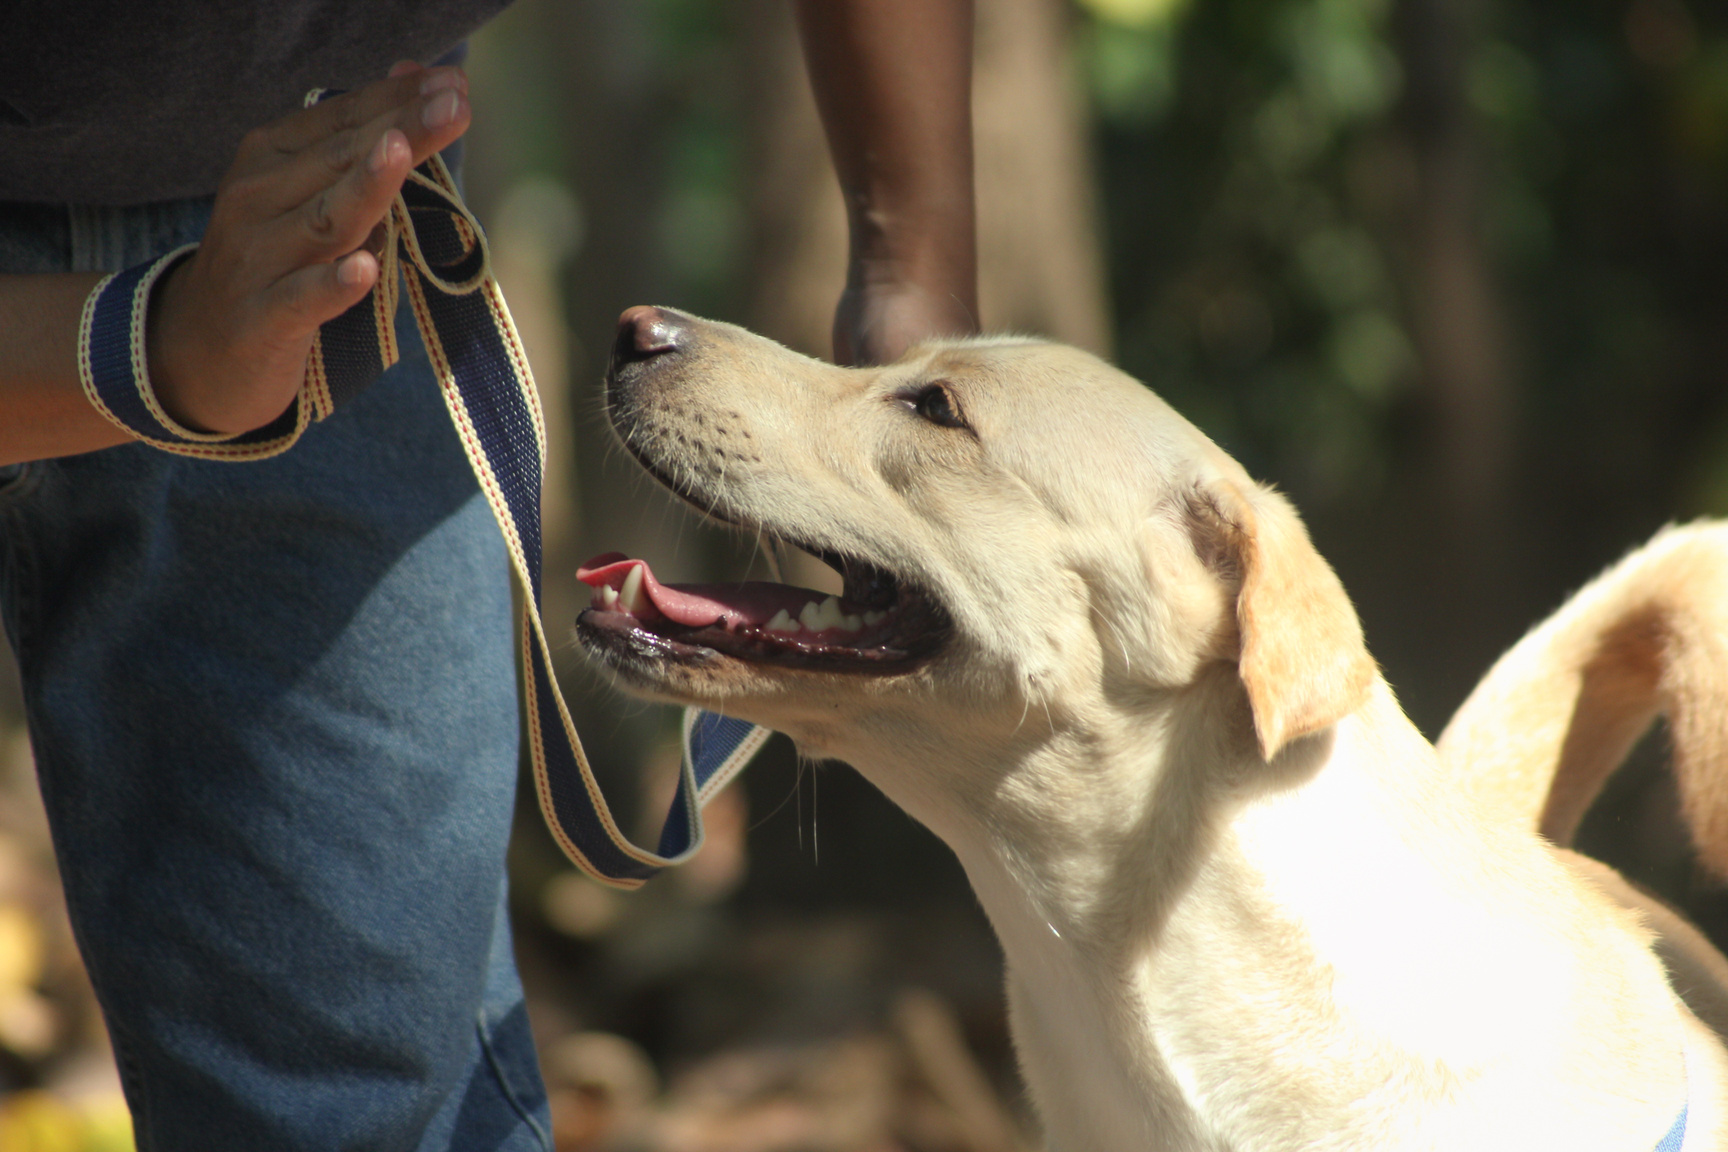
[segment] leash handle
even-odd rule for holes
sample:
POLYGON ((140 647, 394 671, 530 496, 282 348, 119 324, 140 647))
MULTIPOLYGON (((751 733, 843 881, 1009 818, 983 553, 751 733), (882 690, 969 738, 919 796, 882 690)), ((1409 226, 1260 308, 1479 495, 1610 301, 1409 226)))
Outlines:
POLYGON ((165 451, 199 458, 238 461, 261 459, 286 451, 313 420, 321 419, 330 412, 328 394, 303 386, 286 412, 262 428, 234 435, 193 431, 174 421, 160 405, 149 377, 145 325, 151 294, 161 277, 198 247, 188 243, 156 259, 107 276, 88 294, 81 314, 77 355, 82 388, 91 406, 130 436, 165 451))
MULTIPOLYGON (((392 324, 403 287, 466 458, 501 529, 515 577, 524 591, 516 636, 526 692, 526 732, 537 798, 552 836, 574 864, 602 883, 630 889, 699 851, 703 840, 701 809, 763 746, 771 732, 745 721, 686 708, 682 730, 683 754, 678 787, 655 851, 638 848, 619 830, 594 776, 555 678, 540 609, 541 566, 540 497, 546 450, 544 419, 527 358, 491 268, 488 245, 440 157, 434 155, 411 172, 388 214, 379 281, 365 299, 321 327, 308 358, 306 376, 292 406, 268 427, 234 437, 185 430, 164 413, 150 385, 143 337, 150 292, 165 272, 194 246, 103 279, 87 299, 80 326, 79 361, 82 384, 93 406, 130 435, 165 451, 206 459, 255 460, 286 451, 308 427, 357 394, 400 358, 392 324)), ((331 94, 317 89, 306 97, 308 106, 331 94)))

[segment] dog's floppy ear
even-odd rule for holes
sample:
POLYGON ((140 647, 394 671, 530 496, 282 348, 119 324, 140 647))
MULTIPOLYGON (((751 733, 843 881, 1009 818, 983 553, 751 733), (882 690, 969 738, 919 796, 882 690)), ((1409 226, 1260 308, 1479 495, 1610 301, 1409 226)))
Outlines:
POLYGON ((1294 510, 1280 495, 1258 487, 1247 495, 1227 480, 1217 479, 1196 492, 1189 504, 1189 526, 1201 558, 1221 577, 1237 586, 1236 615, 1239 637, 1238 667, 1251 707, 1261 752, 1268 760, 1292 740, 1332 725, 1365 702, 1375 675, 1375 665, 1367 652, 1359 620, 1335 573, 1314 548, 1294 510))

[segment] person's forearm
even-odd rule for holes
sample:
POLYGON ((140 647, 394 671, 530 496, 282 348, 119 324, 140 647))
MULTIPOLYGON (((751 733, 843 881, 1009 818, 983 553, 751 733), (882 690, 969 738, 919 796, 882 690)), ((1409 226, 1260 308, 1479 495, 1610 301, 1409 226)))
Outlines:
POLYGON ((103 276, 99 273, 70 273, 66 274, 0 275, 0 465, 86 452, 124 442, 127 436, 92 407, 82 391, 77 364, 78 327, 85 298, 103 276))
POLYGON ((976 322, 975 237, 970 99, 972 40, 972 0, 796 0, 799 23, 812 82, 845 199, 851 229, 852 277, 886 274, 949 297, 976 322))

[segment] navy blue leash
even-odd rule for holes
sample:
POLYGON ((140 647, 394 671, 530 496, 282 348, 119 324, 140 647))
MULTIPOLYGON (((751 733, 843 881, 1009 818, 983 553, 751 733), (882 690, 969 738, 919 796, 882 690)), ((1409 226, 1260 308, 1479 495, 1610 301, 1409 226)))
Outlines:
MULTIPOLYGON (((630 889, 694 854, 702 844, 701 808, 760 750, 770 732, 748 722, 691 709, 684 716, 680 783, 655 851, 638 848, 619 830, 596 781, 555 678, 540 610, 541 567, 540 496, 547 441, 541 407, 524 350, 491 270, 487 244, 442 161, 435 155, 411 173, 389 214, 379 282, 363 301, 320 328, 296 402, 269 426, 237 436, 201 433, 179 426, 157 403, 148 376, 144 329, 151 289, 164 272, 192 251, 192 245, 104 279, 87 298, 80 330, 79 363, 85 392, 93 406, 133 437, 170 452, 212 460, 255 461, 287 450, 308 427, 364 388, 398 358, 392 323, 403 285, 462 447, 503 533, 513 572, 524 590, 517 640, 526 689, 526 732, 538 802, 553 837, 576 866, 606 884, 630 889)), ((308 105, 327 94, 314 91, 308 105)))

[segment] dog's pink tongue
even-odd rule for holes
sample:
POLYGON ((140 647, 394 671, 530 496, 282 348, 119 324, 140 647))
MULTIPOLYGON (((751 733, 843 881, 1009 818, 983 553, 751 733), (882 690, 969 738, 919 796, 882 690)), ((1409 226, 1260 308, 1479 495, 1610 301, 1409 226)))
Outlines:
MULTIPOLYGON (((812 593, 777 584, 758 582, 717 585, 661 585, 645 562, 614 552, 595 557, 577 570, 577 579, 595 588, 607 587, 620 592, 633 569, 641 568, 641 589, 652 609, 682 626, 705 627, 722 620, 732 624, 762 625, 784 608, 795 615, 812 593)), ((639 604, 632 615, 652 618, 639 604)))

